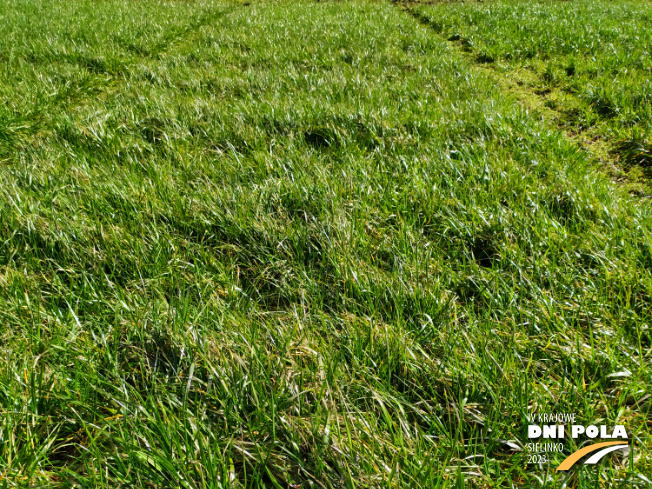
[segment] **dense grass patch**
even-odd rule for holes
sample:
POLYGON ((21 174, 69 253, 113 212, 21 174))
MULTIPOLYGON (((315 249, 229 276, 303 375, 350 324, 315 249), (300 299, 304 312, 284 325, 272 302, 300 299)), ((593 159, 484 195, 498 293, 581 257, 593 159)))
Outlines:
POLYGON ((571 2, 540 2, 494 1, 482 3, 463 3, 419 5, 412 10, 416 16, 447 38, 457 43, 478 62, 494 65, 503 76, 515 77, 518 82, 544 99, 549 107, 562 113, 560 119, 570 132, 583 134, 586 140, 604 139, 618 164, 635 179, 650 180, 650 140, 652 129, 652 56, 650 52, 652 7, 648 2, 583 0, 571 2), (630 151, 634 147, 641 151, 630 151))
POLYGON ((48 485, 98 487, 442 487, 565 484, 570 487, 643 485, 651 466, 649 445, 652 255, 650 206, 631 200, 593 169, 587 156, 560 131, 535 118, 431 30, 391 4, 358 2, 298 2, 233 4, 206 2, 0 2, 0 45, 13 54, 0 57, 0 179, 0 312, 3 322, 0 373, 0 465, 5 486, 48 485), (615 456, 602 465, 558 475, 551 466, 525 467, 526 413, 577 412, 582 422, 625 423, 634 440, 633 465, 615 456))

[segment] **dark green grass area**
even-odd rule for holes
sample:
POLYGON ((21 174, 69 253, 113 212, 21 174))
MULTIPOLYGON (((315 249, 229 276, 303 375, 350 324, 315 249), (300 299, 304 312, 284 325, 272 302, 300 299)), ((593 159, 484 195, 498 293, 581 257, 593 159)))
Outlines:
POLYGON ((0 2, 0 61, 0 316, 2 320, 0 378, 0 483, 7 487, 424 487, 643 487, 650 473, 652 223, 650 207, 615 188, 564 133, 531 116, 489 76, 475 70, 447 42, 393 4, 364 2, 223 4, 207 2, 0 2), (547 465, 526 467, 527 413, 574 412, 583 423, 625 424, 634 447, 629 458, 615 455, 599 465, 560 474, 553 469, 575 447, 572 442, 547 465))
POLYGON ((515 76, 519 83, 544 99, 549 107, 560 112, 560 119, 570 132, 584 134, 587 141, 597 138, 606 140, 613 157, 631 179, 647 183, 648 191, 652 164, 652 29, 652 3, 636 1, 605 1, 583 0, 564 2, 527 2, 501 1, 438 4, 418 6, 412 10, 417 17, 471 54, 477 62, 494 66, 504 75, 515 76))

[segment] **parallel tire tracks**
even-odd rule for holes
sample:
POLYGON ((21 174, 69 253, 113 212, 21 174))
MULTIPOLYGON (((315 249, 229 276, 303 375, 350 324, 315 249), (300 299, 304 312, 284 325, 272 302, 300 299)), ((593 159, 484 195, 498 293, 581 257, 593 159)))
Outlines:
MULTIPOLYGON (((469 63, 469 67, 490 77, 502 91, 512 94, 520 104, 532 112, 541 115, 548 124, 563 133, 565 137, 581 150, 588 154, 589 158, 613 180, 619 183, 625 183, 628 187, 632 187, 618 160, 614 156, 616 146, 612 143, 599 136, 587 138, 583 136, 582 131, 573 131, 568 128, 563 111, 546 105, 546 94, 525 88, 522 82, 499 75, 491 64, 478 60, 455 39, 447 39, 442 33, 442 27, 436 22, 417 11, 408 3, 394 1, 395 5, 422 25, 426 26, 449 45, 458 55, 469 63)), ((630 192, 644 198, 652 197, 638 185, 634 185, 630 192)))
MULTIPOLYGON (((173 46, 190 37, 204 27, 234 12, 238 8, 234 5, 222 10, 205 15, 197 21, 169 34, 151 48, 131 52, 136 55, 127 62, 122 62, 108 69, 100 60, 86 56, 62 55, 63 59, 84 68, 94 76, 90 79, 68 83, 64 88, 37 109, 13 116, 10 120, 0 120, 0 161, 11 157, 27 139, 38 139, 40 134, 47 132, 48 122, 54 113, 81 106, 92 97, 104 93, 109 93, 119 90, 131 68, 143 60, 158 57, 173 46)), ((43 57, 42 61, 47 61, 49 57, 43 57)))

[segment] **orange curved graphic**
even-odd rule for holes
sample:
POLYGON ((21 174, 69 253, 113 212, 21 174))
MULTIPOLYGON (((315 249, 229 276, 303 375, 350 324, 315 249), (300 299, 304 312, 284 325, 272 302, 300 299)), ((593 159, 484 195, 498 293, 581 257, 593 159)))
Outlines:
POLYGON ((588 454, 598 450, 605 447, 621 444, 623 444, 623 441, 616 441, 612 442, 606 442, 594 444, 577 451, 573 453, 562 462, 555 471, 562 471, 569 470, 579 459, 588 454))

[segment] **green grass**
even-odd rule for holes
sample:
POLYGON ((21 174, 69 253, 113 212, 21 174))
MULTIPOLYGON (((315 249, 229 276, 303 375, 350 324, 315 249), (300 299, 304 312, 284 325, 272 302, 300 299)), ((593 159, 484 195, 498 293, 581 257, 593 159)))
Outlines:
POLYGON ((652 16, 652 3, 636 1, 583 1, 566 2, 531 2, 493 1, 467 4, 457 3, 416 6, 412 12, 448 39, 455 42, 479 63, 494 67, 505 76, 515 77, 520 84, 543 99, 548 107, 560 112, 560 120, 569 132, 582 135, 585 140, 605 140, 614 160, 632 179, 644 182, 651 178, 652 154, 652 53, 652 31, 649 27, 652 16))
MULTIPOLYGON (((491 73, 479 70, 444 37, 394 5, 377 2, 298 2, 262 3, 0 0, 0 316, 2 320, 0 378, 0 483, 4 487, 544 487, 643 487, 650 475, 652 216, 649 204, 628 195, 596 169, 594 160, 563 131, 532 114, 491 73), (554 464, 526 467, 526 415, 535 412, 574 412, 585 423, 624 423, 633 439, 632 462, 617 455, 598 466, 557 475, 554 464)), ((440 16, 468 8, 451 5, 437 8, 440 16)))

